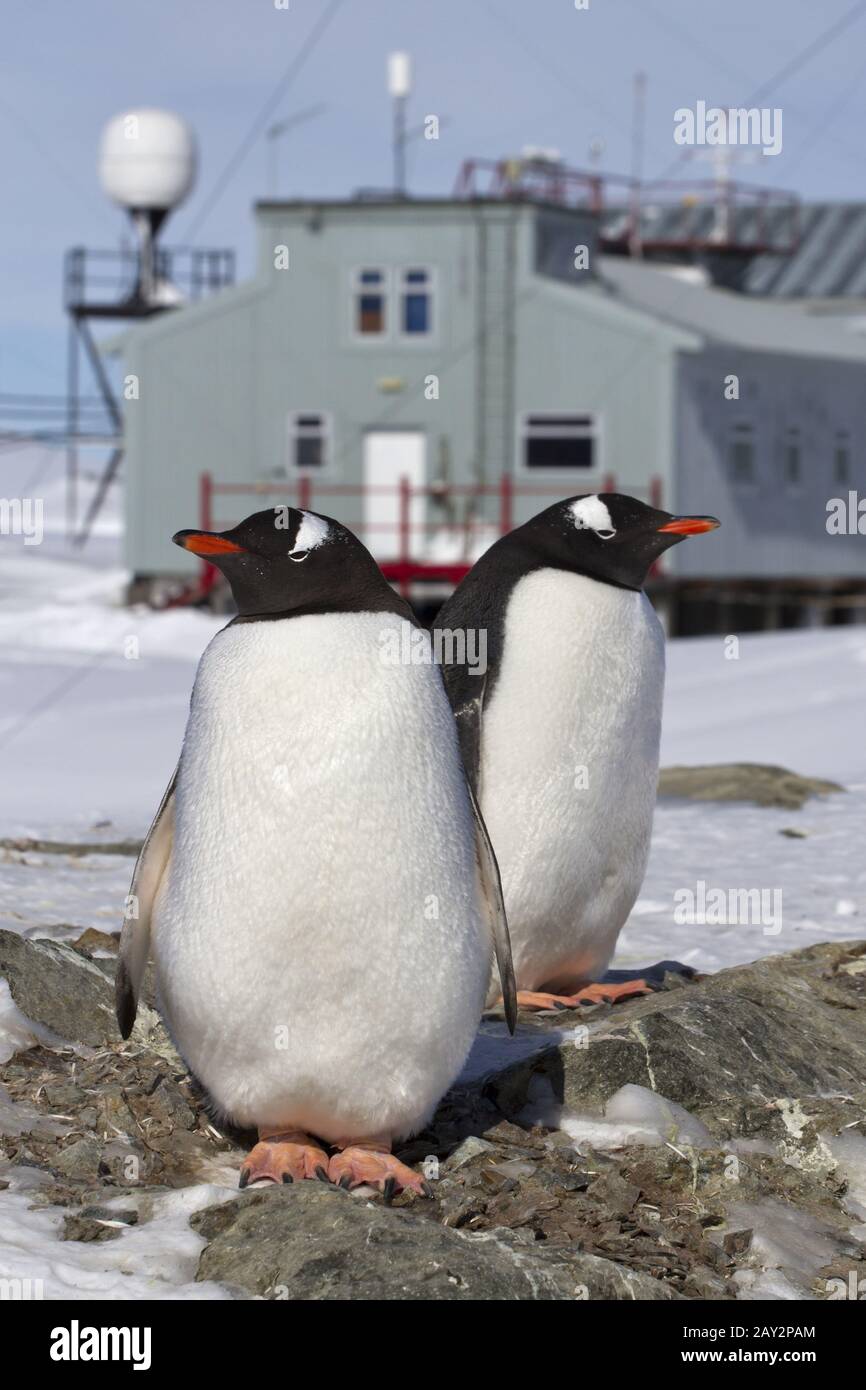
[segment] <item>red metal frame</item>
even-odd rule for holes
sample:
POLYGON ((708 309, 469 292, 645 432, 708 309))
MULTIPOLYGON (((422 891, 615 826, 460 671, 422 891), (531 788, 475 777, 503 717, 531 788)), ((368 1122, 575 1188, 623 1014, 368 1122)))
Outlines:
POLYGON ((799 242, 799 200, 793 192, 729 180, 697 179, 641 181, 631 176, 587 171, 537 160, 516 158, 500 160, 468 159, 463 162, 454 189, 454 198, 535 199, 587 210, 598 215, 610 211, 624 214, 623 233, 614 239, 601 234, 602 249, 622 249, 639 243, 645 251, 699 251, 791 254, 799 242), (739 239, 734 232, 725 240, 679 236, 664 239, 641 233, 641 209, 649 206, 688 207, 690 199, 699 206, 716 205, 722 196, 728 213, 747 206, 756 210, 756 227, 748 238, 739 239), (787 207, 790 212, 789 226, 774 238, 770 235, 766 216, 772 206, 787 207))
MULTIPOLYGON (((362 502, 367 494, 398 495, 398 519, 396 523, 347 522, 351 529, 363 534, 373 530, 396 529, 398 538, 398 559, 379 562, 386 579, 397 585, 402 596, 407 598, 414 581, 458 584, 471 568, 471 562, 435 563, 413 556, 413 532, 420 529, 422 533, 440 526, 438 522, 412 523, 411 502, 420 496, 442 499, 442 487, 413 487, 408 478, 402 477, 396 487, 382 486, 316 484, 316 504, 330 497, 359 496, 362 502)), ((250 495, 256 498, 288 495, 299 509, 311 510, 313 502, 313 478, 307 473, 293 482, 257 484, 214 481, 209 472, 200 475, 200 529, 207 532, 226 528, 235 522, 215 521, 214 497, 250 495)), ((465 497, 475 499, 490 496, 498 497, 499 507, 496 528, 500 537, 514 528, 514 498, 529 497, 538 501, 538 511, 552 500, 569 495, 560 487, 517 484, 510 474, 503 474, 495 485, 448 485, 448 498, 465 497)), ((196 597, 206 597, 218 578, 218 570, 204 559, 196 597)), ((650 505, 661 506, 661 479, 653 476, 648 488, 629 486, 625 489, 633 496, 646 492, 650 505)), ((621 490, 613 473, 604 476, 600 491, 607 492, 621 490)), ((472 523, 468 520, 462 525, 467 550, 472 537, 472 523)))

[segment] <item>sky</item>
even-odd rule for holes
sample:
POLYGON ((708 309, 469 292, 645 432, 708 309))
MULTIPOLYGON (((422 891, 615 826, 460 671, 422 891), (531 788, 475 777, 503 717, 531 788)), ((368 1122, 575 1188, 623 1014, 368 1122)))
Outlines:
POLYGON ((199 184, 166 226, 165 243, 234 247, 241 277, 251 272, 253 250, 252 203, 271 191, 264 129, 270 122, 322 105, 324 109, 289 132, 277 145, 280 195, 344 196, 361 186, 387 186, 391 172, 391 111, 385 83, 387 53, 402 48, 413 56, 410 128, 434 113, 441 120, 439 141, 413 140, 409 153, 409 191, 441 195, 451 190, 463 157, 501 157, 530 145, 557 149, 573 166, 588 167, 592 142, 604 141, 599 168, 627 173, 631 166, 634 74, 646 73, 645 176, 711 177, 711 165, 687 159, 673 140, 675 110, 696 104, 780 106, 783 114, 783 148, 777 156, 757 155, 736 170, 744 181, 797 191, 804 199, 861 199, 866 192, 862 131, 866 114, 866 0, 576 0, 287 0, 197 0, 3 0, 0 32, 0 392, 60 392, 64 389, 66 332, 61 301, 63 252, 72 245, 115 248, 125 230, 125 216, 105 199, 96 176, 100 129, 111 115, 137 105, 163 106, 181 113, 196 131, 200 154, 199 184), (849 13, 854 18, 836 37, 832 31, 849 13), (297 75, 278 88, 293 61, 297 75))

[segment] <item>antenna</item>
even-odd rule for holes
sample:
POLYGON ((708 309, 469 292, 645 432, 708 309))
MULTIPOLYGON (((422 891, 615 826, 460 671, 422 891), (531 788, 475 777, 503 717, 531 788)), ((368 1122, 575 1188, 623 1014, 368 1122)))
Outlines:
POLYGON ((631 201, 630 213, 631 221, 630 244, 630 253, 635 256, 642 255, 641 220, 641 192, 643 173, 647 78, 645 72, 639 71, 634 74, 633 83, 632 139, 631 152, 631 201))
POLYGON ((277 141, 295 127, 325 111, 328 107, 323 103, 319 103, 314 106, 306 108, 272 124, 267 128, 265 135, 268 157, 268 192, 271 197, 276 197, 278 192, 277 141))
POLYGON ((733 175, 736 164, 752 164, 761 158, 757 151, 723 145, 704 150, 688 151, 689 156, 701 160, 706 160, 713 164, 715 204, 710 240, 721 245, 727 244, 734 237, 733 212, 733 175))
POLYGON ((411 87, 411 57, 407 52, 392 52, 388 59, 388 90, 393 99, 393 145, 394 195, 401 198, 406 196, 405 148, 406 144, 406 103, 411 87))

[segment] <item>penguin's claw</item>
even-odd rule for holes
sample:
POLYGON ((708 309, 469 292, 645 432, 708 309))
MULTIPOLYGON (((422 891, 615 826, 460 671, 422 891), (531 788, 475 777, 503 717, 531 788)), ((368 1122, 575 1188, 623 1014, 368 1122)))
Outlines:
POLYGON ((317 1178, 328 1182, 328 1155, 315 1141, 301 1131, 261 1137, 248 1156, 240 1172, 239 1186, 242 1190, 255 1181, 266 1180, 281 1184, 289 1184, 295 1181, 317 1178))
POLYGON ((348 1146, 331 1157, 328 1172, 330 1181, 347 1190, 362 1185, 369 1185, 382 1192, 385 1202, 389 1203, 397 1193, 408 1189, 426 1198, 432 1195, 430 1187, 423 1177, 386 1151, 366 1147, 362 1142, 348 1146))
POLYGON ((588 985, 571 995, 564 995, 547 992, 529 991, 517 991, 517 1007, 533 1010, 559 1010, 573 1008, 583 1004, 614 1003, 628 998, 646 995, 653 992, 651 986, 644 980, 639 979, 616 983, 600 983, 588 985))

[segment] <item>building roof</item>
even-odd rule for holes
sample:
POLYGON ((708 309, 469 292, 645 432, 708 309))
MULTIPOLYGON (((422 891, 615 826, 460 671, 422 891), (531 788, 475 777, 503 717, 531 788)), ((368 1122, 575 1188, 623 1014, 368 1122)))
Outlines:
MULTIPOLYGON (((754 256, 745 268, 742 289, 747 293, 777 298, 834 299, 866 297, 866 202, 830 202, 810 204, 756 204, 749 206, 734 206, 729 209, 730 239, 746 247, 758 240, 783 243, 792 240, 795 248, 786 254, 765 253, 754 256)), ((709 200, 698 205, 648 205, 642 209, 641 229, 645 240, 679 242, 689 236, 698 240, 712 241, 717 211, 709 200)), ((628 208, 608 208, 601 215, 602 228, 607 236, 615 238, 625 224, 628 208)))
POLYGON ((694 333, 707 342, 731 343, 743 349, 816 357, 829 357, 866 363, 866 340, 845 328, 838 319, 824 319, 804 313, 798 307, 709 286, 691 283, 676 271, 633 259, 601 256, 597 265, 602 280, 623 302, 694 333))
POLYGON ((749 293, 776 297, 811 298, 866 297, 866 203, 822 203, 801 206, 799 213, 799 235, 797 249, 788 256, 760 255, 752 261, 745 274, 744 289, 749 293))

